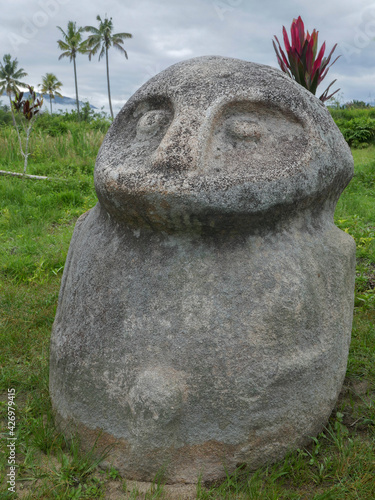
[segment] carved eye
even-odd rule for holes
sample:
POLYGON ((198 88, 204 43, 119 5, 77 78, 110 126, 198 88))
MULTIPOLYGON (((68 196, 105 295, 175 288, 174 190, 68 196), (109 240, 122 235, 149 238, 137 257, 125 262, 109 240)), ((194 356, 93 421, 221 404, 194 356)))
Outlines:
POLYGON ((234 138, 246 141, 253 141, 258 142, 262 136, 263 130, 262 126, 258 123, 245 118, 232 118, 227 120, 225 128, 227 133, 234 138))
POLYGON ((162 128, 163 130, 165 126, 169 121, 170 115, 167 111, 161 110, 153 110, 147 112, 142 116, 138 122, 137 127, 137 138, 149 138, 155 136, 162 128))

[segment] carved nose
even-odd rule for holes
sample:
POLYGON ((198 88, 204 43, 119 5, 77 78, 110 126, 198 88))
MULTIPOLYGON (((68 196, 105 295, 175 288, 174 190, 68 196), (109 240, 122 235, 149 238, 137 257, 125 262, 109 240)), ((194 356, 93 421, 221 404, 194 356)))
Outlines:
POLYGON ((153 169, 161 171, 170 172, 174 171, 178 172, 186 170, 191 170, 195 168, 197 153, 197 136, 196 125, 194 121, 188 120, 183 116, 173 120, 157 149, 151 157, 151 161, 153 169))

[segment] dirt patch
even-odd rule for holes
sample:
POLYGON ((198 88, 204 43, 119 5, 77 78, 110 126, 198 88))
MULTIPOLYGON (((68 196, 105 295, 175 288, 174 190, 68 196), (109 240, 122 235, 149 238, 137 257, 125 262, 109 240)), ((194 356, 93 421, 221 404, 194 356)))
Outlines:
MULTIPOLYGON (((152 493, 156 494, 157 487, 151 483, 134 481, 110 481, 106 483, 105 493, 105 497, 107 500, 111 500, 136 498, 140 500, 153 497, 152 493)), ((160 488, 160 498, 167 500, 192 500, 196 498, 196 485, 186 484, 187 485, 182 484, 180 485, 165 485, 160 488)))

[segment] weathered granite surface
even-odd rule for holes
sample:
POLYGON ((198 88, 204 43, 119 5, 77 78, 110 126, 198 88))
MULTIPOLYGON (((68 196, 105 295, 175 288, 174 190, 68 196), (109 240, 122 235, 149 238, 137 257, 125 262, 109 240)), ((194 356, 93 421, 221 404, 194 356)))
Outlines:
POLYGON ((165 465, 168 482, 196 482, 201 472, 204 480, 218 479, 244 462, 252 468, 281 457, 289 450, 306 444, 326 423, 340 391, 346 369, 353 308, 355 249, 353 239, 333 224, 334 205, 354 172, 349 148, 321 101, 276 69, 239 60, 210 56, 177 63, 150 80, 127 102, 109 130, 96 160, 95 182, 99 203, 77 222, 66 263, 51 343, 50 389, 54 410, 62 428, 71 423, 88 445, 101 428, 101 444, 114 443, 113 464, 130 479, 149 480, 165 465))

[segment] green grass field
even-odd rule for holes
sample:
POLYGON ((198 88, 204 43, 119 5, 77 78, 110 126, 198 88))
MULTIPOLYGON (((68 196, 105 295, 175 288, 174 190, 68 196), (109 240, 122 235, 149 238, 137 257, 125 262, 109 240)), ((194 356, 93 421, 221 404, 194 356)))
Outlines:
MULTIPOLYGON (((68 443, 54 428, 48 392, 48 366, 50 333, 55 314, 60 282, 72 232, 77 217, 97 203, 93 183, 94 163, 106 126, 66 125, 60 130, 58 122, 51 121, 43 128, 36 128, 32 139, 28 173, 53 177, 52 181, 0 176, 0 403, 1 413, 0 498, 57 499, 132 498, 164 498, 168 490, 159 477, 143 494, 139 485, 125 480, 114 468, 104 471, 99 468, 93 454, 81 455, 76 441, 68 443), (7 490, 8 468, 7 390, 14 387, 16 394, 16 495, 7 490)), ((338 203, 335 217, 337 225, 355 238, 357 246, 357 266, 355 312, 347 375, 341 396, 326 428, 306 449, 297 450, 278 463, 251 474, 244 468, 218 485, 197 485, 193 498, 206 499, 286 499, 342 500, 351 499, 375 499, 375 199, 374 194, 375 172, 375 146, 366 149, 354 150, 355 176, 338 203)), ((0 170, 22 171, 23 161, 17 149, 16 135, 9 126, 0 129, 0 170)))

